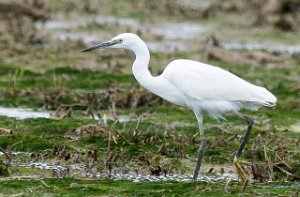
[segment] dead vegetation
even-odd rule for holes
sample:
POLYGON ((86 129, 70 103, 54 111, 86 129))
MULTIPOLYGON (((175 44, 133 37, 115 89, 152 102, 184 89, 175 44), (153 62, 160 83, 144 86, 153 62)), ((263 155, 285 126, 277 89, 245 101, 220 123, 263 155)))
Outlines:
POLYGON ((206 39, 206 52, 208 60, 215 60, 228 63, 230 64, 241 65, 264 66, 271 68, 278 67, 278 68, 285 67, 291 67, 296 64, 294 58, 289 55, 284 54, 276 52, 272 52, 264 50, 251 50, 247 51, 239 50, 229 50, 222 47, 222 43, 219 38, 218 39, 214 34, 206 39))
POLYGON ((92 119, 102 118, 98 110, 109 110, 111 115, 113 119, 117 119, 118 115, 117 108, 127 109, 125 108, 131 109, 141 107, 150 106, 156 104, 160 104, 164 101, 162 99, 148 92, 143 89, 137 89, 131 88, 127 89, 119 88, 113 88, 108 90, 76 92, 63 90, 53 91, 49 92, 45 92, 44 97, 44 108, 49 109, 57 109, 53 115, 58 118, 63 118, 72 117, 72 113, 77 110, 81 110, 83 116, 94 118, 92 119))
POLYGON ((280 68, 285 67, 292 67, 295 63, 293 59, 289 57, 282 57, 285 55, 274 54, 276 53, 273 54, 269 52, 258 50, 253 50, 248 52, 236 51, 227 50, 219 47, 212 47, 208 52, 208 59, 211 60, 216 60, 226 62, 230 64, 242 65, 263 66, 270 67, 268 68, 276 67, 280 68))
POLYGON ((272 25, 280 30, 285 31, 299 31, 299 17, 300 3, 296 0, 270 0, 262 2, 258 0, 252 0, 247 2, 234 0, 228 1, 208 0, 210 1, 180 0, 175 2, 170 0, 165 0, 157 4, 156 2, 142 1, 132 1, 132 6, 136 8, 136 10, 140 11, 149 12, 149 13, 154 12, 166 13, 171 16, 181 16, 191 18, 210 18, 218 16, 222 16, 225 14, 237 14, 235 15, 245 14, 252 15, 258 11, 259 15, 255 14, 254 20, 253 24, 258 25, 272 25))
POLYGON ((295 0, 269 0, 264 3, 260 9, 261 11, 256 23, 260 24, 265 23, 273 24, 275 27, 283 31, 298 31, 299 29, 299 22, 300 20, 299 15, 300 5, 299 1, 295 0))
POLYGON ((44 5, 42 1, 33 1, 29 3, 13 1, 0 1, 0 40, 1 46, 13 45, 13 43, 32 44, 36 43, 41 41, 35 26, 35 21, 44 21, 49 19, 50 15, 44 9, 44 5))

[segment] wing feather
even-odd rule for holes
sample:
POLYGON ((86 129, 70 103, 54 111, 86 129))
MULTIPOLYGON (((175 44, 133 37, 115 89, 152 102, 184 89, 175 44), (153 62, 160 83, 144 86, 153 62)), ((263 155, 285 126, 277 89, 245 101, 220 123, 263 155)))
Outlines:
POLYGON ((190 60, 179 59, 172 62, 168 65, 163 74, 168 80, 172 83, 184 94, 188 97, 195 100, 200 101, 228 101, 251 102, 257 102, 262 104, 272 103, 276 103, 276 97, 264 88, 252 84, 225 70, 214 66, 190 60))

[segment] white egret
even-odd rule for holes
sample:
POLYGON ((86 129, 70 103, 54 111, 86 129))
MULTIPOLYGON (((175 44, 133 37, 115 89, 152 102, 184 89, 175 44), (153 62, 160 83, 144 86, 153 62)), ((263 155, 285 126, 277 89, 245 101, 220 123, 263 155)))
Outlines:
POLYGON ((82 51, 86 52, 101 48, 116 48, 132 50, 136 57, 132 67, 133 74, 138 82, 146 89, 172 103, 189 108, 193 111, 198 121, 201 142, 199 148, 197 161, 194 173, 193 179, 197 180, 206 143, 203 125, 203 114, 206 113, 211 117, 215 119, 220 119, 225 114, 230 112, 245 120, 248 124, 247 130, 235 155, 233 162, 238 174, 244 181, 248 182, 248 176, 244 171, 240 164, 239 158, 244 148, 249 136, 254 120, 238 112, 241 108, 256 110, 263 106, 270 107, 275 106, 277 100, 275 96, 263 87, 256 86, 221 68, 195 61, 183 59, 175 60, 169 63, 161 75, 155 77, 151 75, 148 66, 150 58, 150 54, 146 45, 140 37, 131 33, 123 33, 106 42, 88 48, 82 51))

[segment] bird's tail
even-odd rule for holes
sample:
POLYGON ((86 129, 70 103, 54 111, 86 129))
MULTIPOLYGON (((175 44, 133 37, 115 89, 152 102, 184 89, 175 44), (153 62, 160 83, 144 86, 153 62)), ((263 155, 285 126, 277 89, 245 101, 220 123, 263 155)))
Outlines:
POLYGON ((276 106, 276 100, 275 102, 269 101, 265 101, 263 104, 263 106, 269 107, 273 107, 276 106))
POLYGON ((262 98, 261 97, 262 101, 262 105, 268 107, 274 107, 276 105, 277 99, 273 94, 266 89, 262 87, 260 87, 260 95, 262 98))

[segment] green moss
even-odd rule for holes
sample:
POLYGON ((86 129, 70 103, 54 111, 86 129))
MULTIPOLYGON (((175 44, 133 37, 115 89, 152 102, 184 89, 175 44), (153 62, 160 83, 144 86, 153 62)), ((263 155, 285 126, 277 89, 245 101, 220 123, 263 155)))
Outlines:
POLYGON ((6 164, 0 159, 0 177, 6 177, 10 176, 9 170, 8 169, 8 165, 6 164))
POLYGON ((45 194, 50 195, 73 196, 91 195, 136 196, 197 196, 201 195, 210 196, 235 196, 246 195, 244 196, 262 195, 266 196, 273 195, 280 195, 291 196, 299 189, 299 185, 296 184, 284 183, 254 184, 249 185, 245 193, 241 193, 242 185, 235 182, 231 183, 227 192, 224 191, 224 187, 225 183, 219 183, 217 182, 213 184, 205 182, 190 182, 184 183, 167 181, 164 185, 159 182, 150 182, 134 183, 122 180, 116 181, 106 179, 102 180, 95 180, 57 179, 45 179, 43 180, 16 180, 2 181, 0 185, 2 194, 10 194, 23 193, 23 195, 36 195, 40 196, 45 194))
POLYGON ((260 40, 264 40, 264 41, 268 40, 269 41, 273 41, 282 42, 288 45, 294 45, 298 43, 299 43, 299 39, 297 35, 297 34, 285 32, 280 31, 275 29, 272 29, 268 31, 263 31, 256 33, 258 34, 253 35, 254 38, 260 40))

